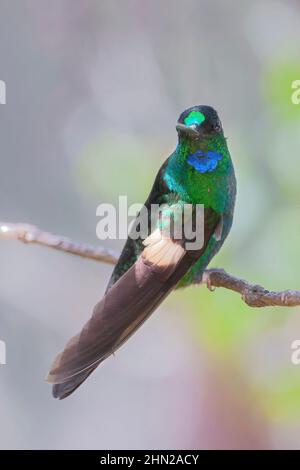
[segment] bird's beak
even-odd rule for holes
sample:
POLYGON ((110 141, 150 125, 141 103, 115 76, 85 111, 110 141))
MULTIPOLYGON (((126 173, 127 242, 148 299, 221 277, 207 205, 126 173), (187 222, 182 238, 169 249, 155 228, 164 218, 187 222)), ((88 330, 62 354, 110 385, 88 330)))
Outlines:
POLYGON ((176 127, 177 131, 178 131, 185 134, 187 136, 194 138, 198 138, 200 134, 197 129, 193 126, 187 126, 181 123, 177 123, 176 127))

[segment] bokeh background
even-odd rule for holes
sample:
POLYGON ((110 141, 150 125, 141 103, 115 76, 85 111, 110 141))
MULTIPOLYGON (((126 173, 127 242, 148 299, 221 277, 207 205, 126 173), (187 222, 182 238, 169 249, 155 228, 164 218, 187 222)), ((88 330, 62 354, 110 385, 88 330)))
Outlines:
MULTIPOLYGON (((300 105, 291 104, 291 82, 300 78, 300 1, 258 0, 247 2, 228 0, 121 0, 0 0, 0 78, 7 83, 7 105, 0 105, 0 220, 31 222, 45 229, 96 245, 96 207, 103 202, 116 202, 119 194, 127 194, 130 202, 143 202, 160 165, 176 146, 175 124, 180 111, 194 104, 211 104, 220 112, 238 178, 238 194, 234 225, 224 248, 212 264, 270 289, 299 288, 300 268, 300 105)), ((0 366, 0 448, 5 449, 154 449, 239 449, 300 448, 300 367, 291 363, 291 342, 300 338, 300 309, 250 309, 236 294, 221 288, 212 293, 203 287, 173 293, 129 342, 117 354, 106 361, 74 395, 62 402, 55 401, 44 378, 54 356, 87 319, 93 306, 103 294, 112 267, 16 242, 0 243, 1 268, 0 287, 0 338, 7 344, 7 365, 0 366)), ((107 248, 121 249, 123 241, 104 241, 107 248)))

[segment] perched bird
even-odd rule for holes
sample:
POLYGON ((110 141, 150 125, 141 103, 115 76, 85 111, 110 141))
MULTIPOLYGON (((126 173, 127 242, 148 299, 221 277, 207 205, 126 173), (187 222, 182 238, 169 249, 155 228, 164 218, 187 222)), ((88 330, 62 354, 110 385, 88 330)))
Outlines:
POLYGON ((176 149, 160 168, 149 196, 144 206, 148 210, 155 204, 162 205, 163 209, 154 222, 152 233, 147 236, 133 239, 130 234, 109 282, 105 295, 95 307, 92 316, 80 333, 69 341, 64 350, 56 357, 46 380, 53 385, 53 396, 62 400, 72 393, 93 371, 97 366, 120 347, 141 325, 160 304, 172 290, 200 282, 204 271, 211 259, 221 247, 231 228, 236 194, 236 183, 233 165, 217 112, 212 107, 201 105, 186 109, 180 116, 176 127, 178 134, 178 144, 176 149), (195 227, 196 208, 199 203, 204 206, 203 230, 202 245, 189 249, 185 233, 178 239, 170 228, 175 226, 178 208, 182 208, 186 203, 192 207, 192 227, 195 227), (164 230, 167 224, 170 231, 164 230), (170 217, 163 217, 167 214, 171 213, 170 217))

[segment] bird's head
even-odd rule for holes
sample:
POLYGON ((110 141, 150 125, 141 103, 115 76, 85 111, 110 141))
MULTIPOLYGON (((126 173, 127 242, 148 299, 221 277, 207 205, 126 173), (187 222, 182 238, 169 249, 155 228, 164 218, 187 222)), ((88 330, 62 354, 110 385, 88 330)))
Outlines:
POLYGON ((182 113, 179 118, 176 127, 178 134, 179 143, 176 149, 175 156, 175 161, 186 166, 188 173, 194 173, 196 169, 199 174, 210 173, 219 170, 229 158, 229 154, 221 123, 217 113, 212 107, 204 105, 200 105, 189 108, 182 113))
POLYGON ((217 113, 212 107, 204 105, 199 105, 187 109, 179 117, 176 127, 178 134, 180 140, 187 140, 195 141, 223 135, 223 132, 221 123, 217 113))

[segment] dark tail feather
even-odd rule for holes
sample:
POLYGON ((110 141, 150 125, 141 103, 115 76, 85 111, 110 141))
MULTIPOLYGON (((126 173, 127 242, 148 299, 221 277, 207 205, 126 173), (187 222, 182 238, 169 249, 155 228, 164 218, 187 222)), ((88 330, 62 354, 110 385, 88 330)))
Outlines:
POLYGON ((99 364, 120 347, 140 326, 163 300, 176 283, 175 279, 168 283, 168 279, 172 276, 185 252, 182 248, 171 241, 166 241, 153 250, 151 244, 144 250, 143 255, 109 290, 102 300, 96 305, 92 316, 79 334, 71 339, 63 351, 56 358, 47 377, 47 381, 53 384, 53 393, 54 397, 61 399, 66 397, 79 387, 99 364), (153 257, 157 264, 152 263, 153 257))
POLYGON ((94 370, 97 366, 96 366, 91 369, 83 372, 73 377, 67 381, 66 382, 53 385, 52 392, 54 398, 58 398, 60 400, 65 398, 72 394, 89 376, 94 370))

